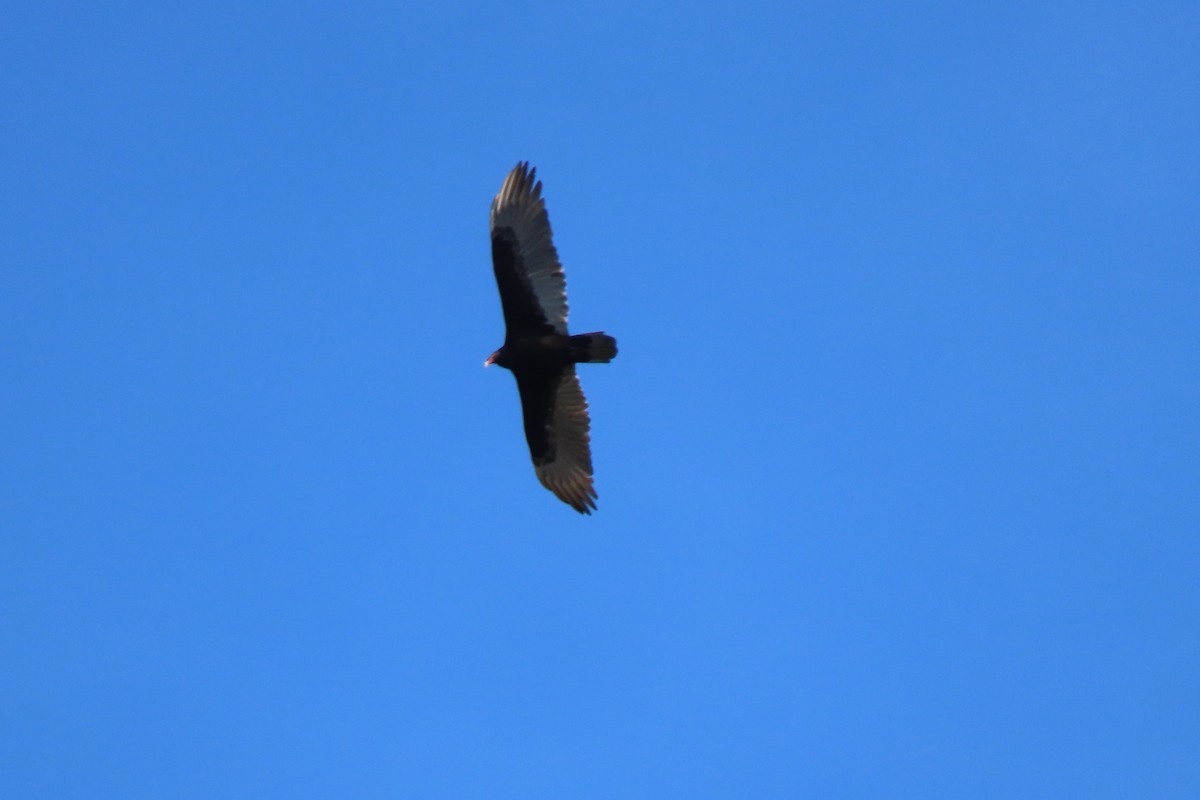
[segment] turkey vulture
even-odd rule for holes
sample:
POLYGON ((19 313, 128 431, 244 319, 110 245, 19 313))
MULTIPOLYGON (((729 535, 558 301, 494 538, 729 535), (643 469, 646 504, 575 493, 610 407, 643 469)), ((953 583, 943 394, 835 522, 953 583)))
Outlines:
POLYGON ((484 362, 510 369, 516 378, 523 411, 525 433, 537 477, 545 487, 580 513, 591 514, 597 495, 593 487, 588 407, 576 374, 576 362, 607 363, 617 354, 616 340, 602 332, 569 335, 567 327, 567 306, 564 273, 552 241, 551 229, 535 170, 522 161, 509 173, 491 205, 490 222, 493 264, 506 326, 505 343, 484 362))

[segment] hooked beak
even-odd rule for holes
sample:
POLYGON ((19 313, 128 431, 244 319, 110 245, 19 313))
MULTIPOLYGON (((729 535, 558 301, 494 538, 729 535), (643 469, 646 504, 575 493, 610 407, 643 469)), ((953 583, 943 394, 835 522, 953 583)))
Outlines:
POLYGON ((488 357, 485 361, 483 365, 485 368, 492 365, 495 359, 495 355, 494 353, 488 357))

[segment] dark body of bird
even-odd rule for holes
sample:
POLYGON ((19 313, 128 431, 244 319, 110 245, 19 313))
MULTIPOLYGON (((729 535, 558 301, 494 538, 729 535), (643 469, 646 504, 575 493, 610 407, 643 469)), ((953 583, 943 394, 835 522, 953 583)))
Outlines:
POLYGON ((527 441, 538 479, 553 493, 581 513, 591 513, 597 496, 593 486, 588 407, 575 372, 575 364, 610 362, 617 352, 615 339, 601 332, 572 335, 568 334, 565 280, 552 240, 550 227, 536 174, 524 161, 511 171, 491 207, 491 229, 493 264, 506 324, 505 343, 484 362, 504 367, 513 372, 519 389, 527 441))

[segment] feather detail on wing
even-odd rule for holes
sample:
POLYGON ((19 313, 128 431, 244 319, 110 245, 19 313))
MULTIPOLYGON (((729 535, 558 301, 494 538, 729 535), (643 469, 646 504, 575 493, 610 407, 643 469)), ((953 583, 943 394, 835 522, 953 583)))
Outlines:
POLYGON ((542 183, 535 180, 536 169, 530 169, 527 162, 521 162, 509 173, 491 206, 490 219, 494 266, 509 336, 532 333, 548 325, 556 333, 566 334, 568 311, 564 273, 552 240, 552 233, 541 192, 542 183))
POLYGON ((536 473, 541 483, 563 501, 581 513, 590 514, 598 497, 593 485, 590 445, 590 421, 587 404, 574 368, 570 366, 555 382, 519 381, 526 424, 526 432, 536 473))

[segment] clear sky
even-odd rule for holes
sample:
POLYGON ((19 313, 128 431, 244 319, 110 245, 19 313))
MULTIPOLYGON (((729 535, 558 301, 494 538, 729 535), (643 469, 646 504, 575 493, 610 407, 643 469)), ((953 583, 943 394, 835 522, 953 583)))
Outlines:
POLYGON ((0 30, 0 793, 5 798, 791 798, 806 797, 1200 797, 1200 8, 1196 3, 355 3, 46 3, 6 8, 0 30), (481 364, 504 336, 487 235, 488 203, 518 159, 537 165, 568 280, 573 330, 615 334, 620 357, 579 371, 591 405, 599 512, 580 517, 538 485, 526 452, 513 378, 481 364))

